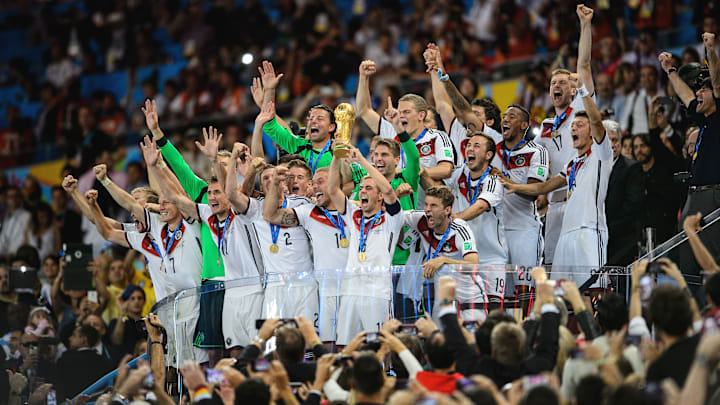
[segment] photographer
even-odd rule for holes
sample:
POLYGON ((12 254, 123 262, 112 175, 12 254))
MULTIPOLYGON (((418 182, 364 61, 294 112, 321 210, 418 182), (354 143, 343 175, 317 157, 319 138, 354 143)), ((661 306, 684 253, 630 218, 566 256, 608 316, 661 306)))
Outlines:
POLYGON ((706 32, 703 36, 703 42, 707 50, 710 79, 705 79, 696 84, 697 88, 694 93, 690 86, 678 75, 677 69, 671 66, 671 55, 666 52, 660 54, 659 59, 661 64, 678 95, 687 108, 692 120, 700 129, 694 152, 691 156, 691 173, 689 194, 681 215, 681 224, 686 216, 701 212, 704 216, 720 206, 720 160, 716 158, 720 152, 720 114, 717 109, 720 104, 720 64, 717 55, 714 51, 716 39, 714 34, 706 32))

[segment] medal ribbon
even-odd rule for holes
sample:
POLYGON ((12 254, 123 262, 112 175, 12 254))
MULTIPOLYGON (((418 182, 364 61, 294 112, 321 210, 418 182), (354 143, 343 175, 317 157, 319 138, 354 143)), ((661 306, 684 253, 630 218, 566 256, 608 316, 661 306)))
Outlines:
MULTIPOLYGON (((280 226, 278 225, 270 224, 272 243, 272 244, 276 246, 279 235, 280 226)), ((287 202, 286 197, 283 201, 282 208, 286 208, 287 202)))
POLYGON ((695 147, 693 155, 693 163, 697 157, 698 152, 700 144, 701 144, 703 133, 705 129, 705 127, 701 128, 697 138, 695 147))
POLYGON ((560 116, 556 116, 553 124, 552 133, 556 132, 558 127, 562 125, 567 117, 568 112, 571 108, 569 106, 560 116))
POLYGON ((572 193, 572 188, 575 181, 576 174, 576 169, 578 164, 580 160, 580 158, 574 160, 573 163, 569 177, 568 182, 568 194, 572 193))
POLYGON ((470 204, 474 204, 478 197, 480 193, 480 188, 482 183, 489 173, 491 169, 489 165, 488 167, 482 175, 479 180, 473 191, 471 188, 471 173, 468 173, 467 177, 467 181, 469 194, 469 198, 470 204))
POLYGON ((331 144, 332 139, 329 139, 328 141, 318 155, 315 155, 315 151, 311 148, 310 156, 308 162, 313 174, 314 174, 321 158, 325 153, 327 151, 331 144))
POLYGON ((432 250, 432 245, 430 244, 426 258, 426 262, 437 257, 440 251, 444 245, 449 235, 452 223, 453 222, 450 222, 443 236, 434 252, 432 250))
POLYGON ((218 229, 218 254, 220 258, 222 255, 222 249, 225 244, 226 246, 225 238, 230 217, 230 211, 228 214, 225 221, 224 220, 224 225, 221 232, 219 225, 219 222, 216 215, 215 217, 215 222, 218 229))
MULTIPOLYGON (((173 232, 171 237, 169 231, 167 234, 171 238, 166 238, 166 242, 165 255, 166 257, 171 249, 171 248, 174 243, 176 234, 179 229, 181 226, 182 222, 180 222, 173 232)), ((168 226, 168 230, 169 230, 169 224, 168 226)))
POLYGON ((330 214, 330 213, 326 208, 322 207, 321 207, 324 213, 327 218, 340 232, 341 239, 345 239, 345 237, 344 224, 338 213, 337 221, 337 223, 334 216, 330 214))
POLYGON ((503 160, 504 166, 508 171, 503 170, 503 173, 506 177, 509 176, 511 155, 514 151, 518 149, 524 145, 526 141, 524 138, 523 140, 514 147, 513 147, 508 153, 506 148, 502 148, 504 149, 503 154, 503 160))
POLYGON ((382 213, 381 208, 373 217, 370 222, 366 233, 365 228, 366 222, 364 216, 361 215, 360 243, 359 248, 359 252, 365 252, 367 236, 372 228, 375 222, 379 217, 382 213))

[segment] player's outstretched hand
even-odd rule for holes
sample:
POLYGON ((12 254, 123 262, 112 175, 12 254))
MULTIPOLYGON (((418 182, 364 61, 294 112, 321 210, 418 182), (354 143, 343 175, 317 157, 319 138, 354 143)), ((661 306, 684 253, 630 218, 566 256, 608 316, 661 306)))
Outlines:
POLYGON ((212 126, 208 128, 203 128, 203 133, 204 143, 200 144, 198 141, 194 141, 196 146, 205 156, 214 161, 217 157, 220 142, 223 136, 223 133, 218 134, 218 130, 212 126))

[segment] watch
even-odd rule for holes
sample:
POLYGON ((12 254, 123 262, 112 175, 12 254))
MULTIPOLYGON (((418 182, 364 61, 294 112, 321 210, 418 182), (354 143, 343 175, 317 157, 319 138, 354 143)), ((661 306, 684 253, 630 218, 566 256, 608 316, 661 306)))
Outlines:
POLYGON ((252 339, 252 340, 253 343, 257 343, 261 346, 263 346, 265 342, 264 340, 257 335, 252 339))
POLYGON ((667 76, 668 75, 674 72, 676 72, 679 70, 675 67, 672 67, 666 71, 667 76))

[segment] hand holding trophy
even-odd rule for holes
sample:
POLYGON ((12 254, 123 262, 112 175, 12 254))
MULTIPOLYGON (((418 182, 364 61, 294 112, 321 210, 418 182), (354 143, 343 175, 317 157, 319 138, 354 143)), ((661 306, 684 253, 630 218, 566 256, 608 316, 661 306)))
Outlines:
MULTIPOLYGON (((336 141, 342 141, 343 144, 350 144, 350 140, 355 120, 355 111, 352 105, 348 103, 342 103, 335 108, 334 113, 337 127, 335 133, 335 137, 336 141)), ((346 146, 342 145, 334 148, 333 155, 338 158, 344 158, 348 153, 350 149, 346 146)))

